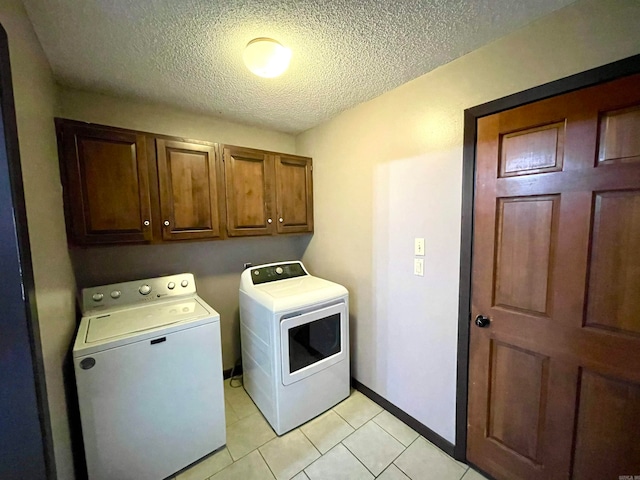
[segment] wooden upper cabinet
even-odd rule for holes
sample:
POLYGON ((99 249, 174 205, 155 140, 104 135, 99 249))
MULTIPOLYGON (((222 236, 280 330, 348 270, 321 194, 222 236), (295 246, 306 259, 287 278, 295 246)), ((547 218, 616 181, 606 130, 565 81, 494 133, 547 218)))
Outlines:
POLYGON ((74 243, 83 244, 138 242, 151 240, 152 235, 149 190, 148 165, 144 135, 72 122, 57 121, 61 167, 63 172, 68 231, 74 243))
POLYGON ((219 146, 214 144, 56 118, 56 124, 68 236, 71 242, 77 245, 130 243, 158 243, 171 241, 313 232, 312 162, 310 158, 234 146, 219 146))
POLYGON ((216 158, 215 147, 211 145, 192 143, 157 138, 156 143, 160 205, 160 216, 162 236, 164 240, 196 239, 201 238, 217 238, 221 236, 220 216, 220 207, 224 201, 220 182, 221 174, 216 158))
POLYGON ((227 232, 229 236, 244 236, 267 235, 274 233, 275 229, 273 210, 274 197, 273 178, 273 157, 266 152, 241 147, 225 146, 223 150, 227 207, 227 232))
POLYGON ((224 146, 223 152, 226 187, 227 211, 227 231, 229 236, 247 236, 313 232, 313 222, 312 160, 310 158, 232 146, 224 146))
POLYGON ((313 231, 313 202, 312 179, 312 162, 311 158, 288 155, 275 155, 276 192, 277 216, 277 233, 300 233, 313 231))

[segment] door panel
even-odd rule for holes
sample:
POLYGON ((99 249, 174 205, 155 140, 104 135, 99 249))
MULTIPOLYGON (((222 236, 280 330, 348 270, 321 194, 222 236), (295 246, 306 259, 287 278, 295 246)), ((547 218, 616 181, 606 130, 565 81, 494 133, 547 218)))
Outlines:
POLYGON ((548 357, 504 343, 491 340, 491 355, 489 414, 487 432, 488 437, 498 442, 520 455, 536 463, 541 462, 542 432, 544 424, 548 385, 548 357))
POLYGON ((87 138, 78 138, 78 149, 81 160, 81 175, 87 188, 84 195, 88 212, 87 221, 89 234, 104 231, 127 230, 135 230, 140 228, 140 191, 138 183, 138 177, 135 144, 103 141, 87 138))
POLYGON ((219 212, 220 194, 219 175, 214 146, 158 139, 156 140, 160 190, 161 216, 163 239, 167 240, 178 239, 215 238, 220 236, 220 216, 219 212))
POLYGON ((557 208, 558 197, 529 197, 522 199, 498 199, 498 228, 495 286, 495 305, 520 309, 543 314, 547 314, 548 290, 550 279, 549 267, 552 254, 552 241, 555 236, 554 227, 554 212, 557 208))
POLYGON ((224 159, 227 202, 227 228, 229 236, 267 235, 273 233, 275 228, 271 207, 273 203, 273 157, 264 152, 237 147, 225 146, 223 151, 224 159))
POLYGON ((501 141, 501 154, 500 169, 501 177, 528 174, 539 173, 562 170, 564 142, 564 123, 560 122, 546 126, 504 135, 501 141))
POLYGON ((278 155, 275 160, 277 187, 276 195, 277 201, 278 233, 284 233, 309 232, 313 231, 313 203, 311 159, 304 157, 278 155))
POLYGON ((476 185, 472 279, 472 318, 480 314, 491 318, 488 328, 471 327, 468 420, 468 459, 498 479, 614 478, 640 472, 640 452, 637 428, 628 428, 640 418, 640 208, 640 97, 640 76, 635 76, 498 113, 478 120, 476 185))
POLYGON ((597 326, 625 332, 640 334, 640 254, 640 190, 619 192, 603 192, 595 194, 595 204, 590 265, 590 277, 588 294, 586 324, 590 326, 597 326))
POLYGON ((640 107, 635 107, 605 113, 601 116, 600 123, 600 141, 598 161, 601 163, 606 163, 636 161, 640 161, 640 107))
POLYGON ((576 437, 577 441, 574 460, 573 479, 597 480, 618 477, 625 472, 637 472, 637 460, 640 456, 640 430, 629 426, 636 425, 640 416, 640 384, 627 382, 605 377, 588 370, 583 370, 581 376, 579 402, 580 402, 576 437))
POLYGON ((91 126, 81 126, 64 123, 60 125, 62 139, 61 162, 68 178, 68 188, 65 192, 67 209, 72 221, 72 236, 79 244, 149 241, 153 233, 150 227, 151 213, 145 137, 138 134, 91 126))

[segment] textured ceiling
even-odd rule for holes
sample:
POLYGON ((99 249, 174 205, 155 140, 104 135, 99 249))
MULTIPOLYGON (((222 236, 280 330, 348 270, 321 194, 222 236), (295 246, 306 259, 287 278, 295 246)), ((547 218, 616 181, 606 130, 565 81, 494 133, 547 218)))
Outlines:
POLYGON ((24 0, 28 13, 58 81, 64 85, 172 105, 238 122, 294 133, 306 130, 350 107, 379 95, 510 32, 574 0, 189 0, 24 0), (262 36, 273 37, 293 50, 291 66, 284 75, 275 79, 262 79, 251 74, 242 64, 242 50, 249 40, 262 36))

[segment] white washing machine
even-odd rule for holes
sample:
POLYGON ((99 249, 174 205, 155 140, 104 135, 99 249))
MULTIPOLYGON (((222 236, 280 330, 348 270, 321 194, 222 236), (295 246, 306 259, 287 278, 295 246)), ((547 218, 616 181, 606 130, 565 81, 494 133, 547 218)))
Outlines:
POLYGON ((193 274, 176 275, 91 288, 82 290, 81 306, 83 315, 73 349, 74 365, 89 480, 160 480, 173 474, 224 445, 226 440, 219 314, 197 295, 193 274))
POLYGON ((278 435, 286 433, 329 409, 350 395, 348 293, 345 287, 309 274, 300 261, 255 266, 242 272, 239 294, 240 300, 241 338, 244 387, 278 435))

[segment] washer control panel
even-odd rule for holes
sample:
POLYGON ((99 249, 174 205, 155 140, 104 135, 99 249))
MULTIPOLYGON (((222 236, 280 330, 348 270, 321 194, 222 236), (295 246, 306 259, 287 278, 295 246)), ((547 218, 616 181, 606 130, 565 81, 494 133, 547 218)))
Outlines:
POLYGON ((127 282, 83 289, 81 293, 81 308, 83 313, 92 310, 101 310, 118 306, 152 302, 169 297, 176 297, 196 294, 195 282, 193 274, 184 273, 175 275, 127 282))

